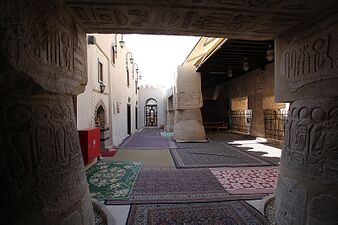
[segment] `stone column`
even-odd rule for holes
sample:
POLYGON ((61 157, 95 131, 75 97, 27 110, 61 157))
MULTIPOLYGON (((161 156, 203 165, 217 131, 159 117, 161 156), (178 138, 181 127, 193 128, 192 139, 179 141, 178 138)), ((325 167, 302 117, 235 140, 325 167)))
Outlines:
POLYGON ((0 38, 0 166, 0 209, 2 213, 1 223, 13 225, 94 225, 93 209, 89 195, 80 148, 74 112, 74 106, 72 97, 82 92, 87 81, 86 66, 85 35, 68 14, 59 1, 46 1, 42 0, 24 1, 8 1, 0 6, 1 33, 0 38))
POLYGON ((176 88, 175 105, 174 133, 175 140, 180 142, 191 141, 205 141, 206 137, 201 114, 200 108, 202 107, 203 103, 201 88, 201 80, 200 73, 196 72, 196 68, 192 66, 188 65, 181 66, 183 67, 178 67, 177 84, 176 88))
POLYGON ((338 109, 338 58, 338 17, 334 15, 321 22, 311 20, 308 25, 304 24, 296 29, 276 39, 276 97, 278 102, 291 102, 286 129, 284 148, 282 154, 276 197, 276 220, 278 225, 316 225, 337 224, 338 218, 338 109))

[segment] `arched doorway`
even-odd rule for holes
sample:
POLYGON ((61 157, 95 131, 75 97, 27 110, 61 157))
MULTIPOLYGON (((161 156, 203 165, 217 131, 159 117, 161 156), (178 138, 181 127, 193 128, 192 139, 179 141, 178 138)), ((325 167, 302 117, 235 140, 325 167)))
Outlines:
POLYGON ((99 129, 104 129, 105 127, 105 111, 101 104, 97 109, 96 113, 95 122, 95 126, 101 128, 99 129))
POLYGON ((151 98, 146 101, 145 110, 145 126, 157 126, 157 101, 155 99, 151 98))
POLYGON ((105 149, 105 139, 106 141, 105 135, 105 131, 108 130, 104 127, 106 127, 106 118, 105 111, 102 105, 101 105, 97 108, 95 116, 95 127, 101 128, 100 129, 100 147, 101 149, 105 149))

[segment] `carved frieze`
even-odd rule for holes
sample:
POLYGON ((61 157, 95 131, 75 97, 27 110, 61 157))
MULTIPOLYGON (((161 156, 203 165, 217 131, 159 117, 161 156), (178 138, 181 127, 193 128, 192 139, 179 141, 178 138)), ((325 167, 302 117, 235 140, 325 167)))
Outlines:
MULTIPOLYGON (((91 3, 84 1, 76 0, 74 1, 66 1, 75 16, 87 32, 122 32, 182 34, 205 35, 203 36, 218 35, 225 35, 232 38, 245 38, 270 39, 304 20, 308 16, 313 15, 324 9, 324 5, 319 1, 306 1, 304 0, 295 2, 290 0, 283 1, 279 0, 274 0, 260 1, 256 0, 242 1, 227 0, 197 1, 188 0, 172 1, 163 1, 148 0, 138 1, 136 5, 134 1, 124 1, 110 0, 103 3, 91 3)), ((334 0, 329 0, 326 4, 332 4, 334 0)))
POLYGON ((304 86, 317 81, 337 78, 338 62, 337 63, 338 51, 338 34, 333 30, 317 36, 317 35, 309 40, 297 45, 291 46, 284 50, 281 57, 282 63, 280 68, 281 74, 289 83, 290 91, 295 92, 304 86))
POLYGON ((315 26, 312 26, 306 29, 285 34, 276 41, 277 50, 276 55, 276 75, 275 83, 277 100, 282 101, 292 101, 301 99, 322 98, 336 96, 338 95, 336 85, 338 81, 338 40, 337 23, 338 19, 336 15, 335 17, 328 18, 315 26))
POLYGON ((338 184, 338 103, 337 99, 326 99, 328 100, 306 101, 298 101, 292 104, 290 110, 286 127, 285 146, 282 152, 281 164, 298 173, 311 179, 330 184, 338 184))

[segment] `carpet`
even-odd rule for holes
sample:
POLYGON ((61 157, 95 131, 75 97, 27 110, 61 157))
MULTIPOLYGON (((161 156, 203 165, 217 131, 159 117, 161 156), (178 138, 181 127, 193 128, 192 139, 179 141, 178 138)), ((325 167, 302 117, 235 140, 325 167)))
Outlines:
POLYGON ((265 204, 264 209, 264 213, 265 217, 269 223, 271 225, 276 225, 275 217, 274 213, 275 215, 275 197, 273 197, 268 200, 267 201, 265 204))
POLYGON ((120 148, 131 149, 137 149, 141 150, 142 149, 160 149, 177 148, 175 141, 171 138, 164 137, 160 136, 132 136, 124 141, 120 148))
POLYGON ((196 225, 210 225, 208 224, 217 225, 268 225, 268 223, 263 216, 259 212, 243 201, 229 201, 227 202, 201 203, 183 204, 154 204, 132 205, 128 219, 127 224, 132 225, 136 224, 141 225, 196 225))
POLYGON ((135 182, 139 170, 142 165, 142 161, 135 161, 113 162, 104 162, 100 160, 92 167, 86 171, 87 181, 89 185, 91 196, 96 198, 100 200, 108 199, 125 200, 129 199, 129 195, 132 188, 135 182))
POLYGON ((160 133, 162 130, 159 128, 143 128, 143 129, 135 133, 135 135, 140 136, 161 136, 160 133))
MULTIPOLYGON (((140 170, 139 174, 133 189, 129 197, 128 203, 169 203, 205 202, 229 200, 248 199, 258 199, 263 197, 266 195, 230 195, 219 182, 211 172, 209 169, 181 169, 168 168, 164 169, 160 168, 149 168, 140 170)), ((104 204, 124 204, 120 201, 108 201, 104 204)))
POLYGON ((264 160, 247 153, 239 150, 233 147, 223 143, 209 142, 211 143, 178 143, 179 149, 171 149, 171 153, 176 164, 177 168, 194 168, 227 167, 250 166, 267 166, 272 164, 264 160))
POLYGON ((270 194, 275 192, 276 184, 277 183, 278 169, 277 167, 242 167, 240 168, 211 168, 210 170, 226 190, 231 194, 239 195, 244 194, 244 195, 257 194, 270 194))

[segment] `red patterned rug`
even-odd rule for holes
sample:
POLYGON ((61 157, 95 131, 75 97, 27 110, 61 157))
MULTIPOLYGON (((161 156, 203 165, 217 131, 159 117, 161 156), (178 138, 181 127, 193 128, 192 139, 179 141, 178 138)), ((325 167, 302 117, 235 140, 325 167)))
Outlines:
POLYGON ((132 205, 127 223, 129 225, 153 225, 157 224, 170 225, 210 225, 268 225, 268 223, 262 214, 246 203, 242 201, 229 201, 225 202, 202 203, 182 204, 150 204, 132 205))
POLYGON ((136 182, 127 202, 112 200, 105 201, 105 204, 109 205, 116 204, 141 203, 169 203, 206 202, 221 201, 245 199, 262 199, 266 194, 235 195, 229 194, 210 171, 211 170, 205 168, 201 169, 195 169, 153 168, 145 168, 140 170, 136 182))
POLYGON ((231 194, 239 195, 242 194, 250 195, 251 194, 270 194, 275 192, 276 185, 277 181, 278 171, 278 167, 270 167, 251 167, 229 168, 211 168, 210 170, 226 190, 231 194))

